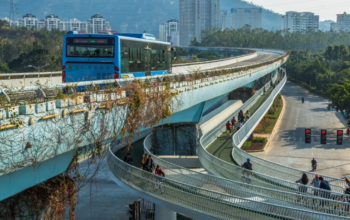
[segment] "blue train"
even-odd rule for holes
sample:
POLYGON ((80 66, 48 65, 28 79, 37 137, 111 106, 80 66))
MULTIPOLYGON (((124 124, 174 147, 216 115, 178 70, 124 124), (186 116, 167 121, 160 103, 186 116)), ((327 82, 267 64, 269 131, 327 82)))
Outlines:
POLYGON ((163 75, 171 72, 172 61, 171 56, 171 52, 172 48, 170 43, 157 41, 153 35, 145 33, 141 34, 125 34, 121 33, 109 34, 79 34, 76 32, 70 31, 64 36, 62 62, 62 82, 74 82, 125 78, 140 77, 155 75, 163 75))

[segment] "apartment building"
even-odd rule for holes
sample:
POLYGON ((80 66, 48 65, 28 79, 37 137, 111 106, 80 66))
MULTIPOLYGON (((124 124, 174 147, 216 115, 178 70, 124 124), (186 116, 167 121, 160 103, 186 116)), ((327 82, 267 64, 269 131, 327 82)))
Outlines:
POLYGON ((227 10, 221 10, 220 13, 219 21, 220 25, 218 26, 222 29, 220 30, 224 30, 228 28, 227 23, 227 10))
POLYGON ((220 27, 220 0, 179 0, 180 16, 180 46, 187 46, 191 44, 189 43, 196 38, 200 43, 201 39, 201 34, 202 30, 209 29, 216 27, 220 27))
POLYGON ((285 13, 287 14, 283 16, 282 17, 282 25, 281 29, 283 30, 287 30, 291 32, 312 30, 317 31, 319 30, 319 17, 318 15, 314 15, 314 13, 308 12, 300 12, 290 11, 285 13))
POLYGON ((331 30, 334 31, 350 31, 350 14, 348 14, 345 12, 342 14, 337 14, 337 22, 335 23, 331 23, 331 30))
POLYGON ((163 24, 159 25, 159 37, 161 41, 167 42, 171 42, 173 45, 174 46, 180 46, 180 28, 179 21, 175 19, 171 19, 163 24))
POLYGON ((262 9, 260 8, 232 8, 231 11, 231 28, 237 29, 242 28, 247 25, 249 25, 252 29, 261 28, 262 26, 262 9))
POLYGON ((8 19, 9 23, 11 27, 25 27, 29 29, 33 29, 38 30, 45 28, 49 30, 72 31, 79 31, 85 33, 97 33, 105 31, 110 31, 111 29, 108 21, 103 18, 100 14, 96 14, 92 16, 88 21, 82 22, 75 18, 68 21, 61 21, 56 15, 52 14, 45 17, 45 19, 37 19, 35 15, 30 14, 26 14, 20 19, 16 21, 12 21, 8 19))

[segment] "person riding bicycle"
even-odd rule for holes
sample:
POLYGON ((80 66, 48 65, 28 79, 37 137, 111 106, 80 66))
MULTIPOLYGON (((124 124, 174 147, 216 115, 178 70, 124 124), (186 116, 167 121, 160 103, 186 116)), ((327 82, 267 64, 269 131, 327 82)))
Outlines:
POLYGON ((128 153, 127 156, 124 157, 124 162, 129 163, 127 164, 132 164, 133 163, 133 159, 131 157, 130 153, 128 153))
POLYGON ((313 157, 313 160, 311 161, 312 167, 313 169, 315 167, 316 170, 317 162, 313 157))
POLYGON ((155 174, 161 176, 165 177, 165 173, 164 172, 160 167, 158 164, 155 170, 155 174))
POLYGON ((301 101, 302 99, 302 103, 304 103, 304 97, 302 97, 301 101))
POLYGON ((152 172, 152 170, 154 167, 153 159, 152 158, 150 154, 146 161, 146 165, 145 166, 147 167, 144 169, 150 172, 152 172))

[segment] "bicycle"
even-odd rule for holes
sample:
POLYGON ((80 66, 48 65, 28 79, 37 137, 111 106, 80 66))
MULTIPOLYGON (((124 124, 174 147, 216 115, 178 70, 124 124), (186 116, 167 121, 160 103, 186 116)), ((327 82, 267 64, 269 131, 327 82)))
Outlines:
POLYGON ((160 176, 156 176, 155 183, 155 189, 157 190, 159 189, 162 195, 163 193, 164 195, 165 190, 164 183, 163 185, 164 179, 164 177, 160 176))

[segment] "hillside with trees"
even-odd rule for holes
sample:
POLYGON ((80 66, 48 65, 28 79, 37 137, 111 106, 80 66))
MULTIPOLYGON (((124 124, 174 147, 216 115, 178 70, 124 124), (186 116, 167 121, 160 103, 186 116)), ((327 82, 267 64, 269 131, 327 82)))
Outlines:
POLYGON ((0 72, 32 72, 33 69, 28 68, 28 65, 41 66, 45 64, 50 64, 43 71, 56 71, 61 69, 62 51, 62 46, 64 33, 56 30, 50 31, 44 29, 39 31, 31 30, 24 28, 9 28, 7 22, 1 21, 0 26, 0 72))

